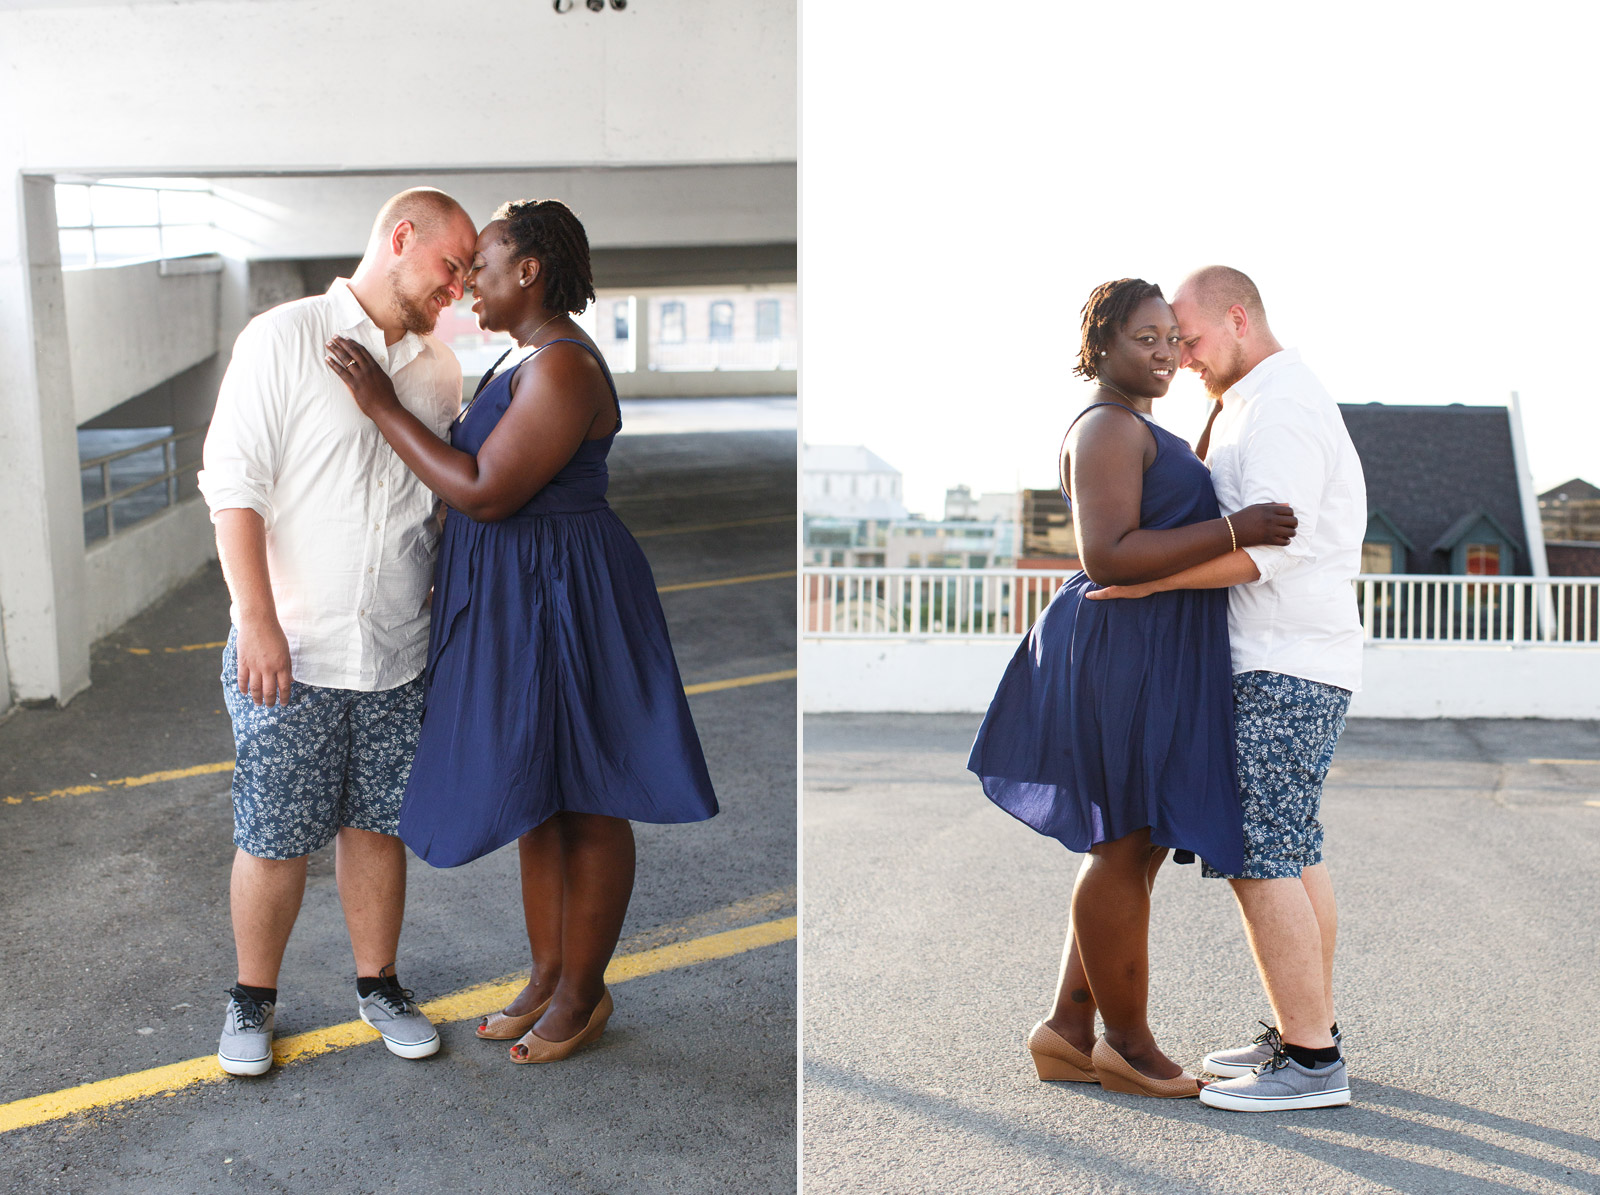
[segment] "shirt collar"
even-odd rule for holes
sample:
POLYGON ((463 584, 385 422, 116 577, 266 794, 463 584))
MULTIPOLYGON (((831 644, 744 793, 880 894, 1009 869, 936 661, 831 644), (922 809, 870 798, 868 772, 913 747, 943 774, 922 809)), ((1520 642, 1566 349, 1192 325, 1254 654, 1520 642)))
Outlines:
MULTIPOLYGON (((338 277, 332 282, 327 293, 332 304, 340 334, 360 342, 381 366, 387 366, 391 351, 385 340, 384 333, 371 318, 352 292, 349 279, 338 277)), ((394 373, 421 354, 423 346, 422 337, 408 330, 393 348, 394 373)))
POLYGON ((1271 377, 1284 367, 1299 364, 1300 355, 1297 349, 1283 349, 1268 356, 1229 389, 1224 399, 1231 398, 1246 402, 1257 396, 1271 377))

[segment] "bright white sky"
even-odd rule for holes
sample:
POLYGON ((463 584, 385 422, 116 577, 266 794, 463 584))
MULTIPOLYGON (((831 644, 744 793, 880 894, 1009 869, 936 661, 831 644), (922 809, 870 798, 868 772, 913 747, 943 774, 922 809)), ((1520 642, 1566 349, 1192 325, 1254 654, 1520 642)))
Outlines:
MULTIPOLYGON (((1220 261, 1254 277, 1279 340, 1297 349, 1339 402, 1504 404, 1511 389, 1520 391, 1535 483, 1541 491, 1577 475, 1600 485, 1600 423, 1595 375, 1600 336, 1590 289, 1600 272, 1595 169, 1600 92, 1593 55, 1600 19, 1590 6, 1534 0, 1513 5, 1367 4, 1094 5, 1058 0, 804 5, 802 13, 802 432, 807 443, 865 444, 904 473, 908 506, 939 517, 946 486, 964 482, 979 491, 1053 485, 1058 441, 1086 391, 1069 372, 1079 341, 1079 308, 1098 282, 1139 275, 1171 292, 1192 267, 1220 261)), ((1181 435, 1198 429, 1205 401, 1197 380, 1185 372, 1155 414, 1181 435)))

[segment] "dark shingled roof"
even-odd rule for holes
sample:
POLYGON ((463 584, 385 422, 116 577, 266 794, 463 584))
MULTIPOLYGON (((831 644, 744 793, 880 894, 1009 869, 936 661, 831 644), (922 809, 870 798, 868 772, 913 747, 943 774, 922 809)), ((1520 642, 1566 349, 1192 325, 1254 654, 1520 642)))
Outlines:
POLYGON ((1527 573, 1529 568, 1507 407, 1405 406, 1372 404, 1340 404, 1344 421, 1360 457, 1366 482, 1369 514, 1380 510, 1416 546, 1407 553, 1406 572, 1443 573, 1449 570, 1449 554, 1432 550, 1462 518, 1480 511, 1488 513, 1514 538, 1514 561, 1503 562, 1503 573, 1527 573))

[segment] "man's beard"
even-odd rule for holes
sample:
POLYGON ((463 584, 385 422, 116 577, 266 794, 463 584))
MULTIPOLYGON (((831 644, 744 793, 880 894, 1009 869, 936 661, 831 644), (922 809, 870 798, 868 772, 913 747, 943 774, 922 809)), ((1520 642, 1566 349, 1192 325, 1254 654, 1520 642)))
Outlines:
POLYGON ((1220 372, 1214 369, 1207 370, 1204 380, 1204 388, 1208 396, 1214 400, 1220 400, 1226 392, 1245 376, 1244 363, 1247 355, 1241 344, 1235 343, 1224 370, 1220 372))
POLYGON ((435 328, 440 312, 434 307, 431 294, 420 301, 406 292, 399 270, 389 275, 389 285, 395 308, 399 315, 401 324, 405 331, 422 335, 430 334, 435 328))

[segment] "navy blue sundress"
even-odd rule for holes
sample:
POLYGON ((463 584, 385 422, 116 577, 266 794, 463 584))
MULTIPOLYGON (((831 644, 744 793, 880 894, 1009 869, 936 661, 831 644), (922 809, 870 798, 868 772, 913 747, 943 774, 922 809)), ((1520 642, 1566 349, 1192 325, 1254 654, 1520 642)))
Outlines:
MULTIPOLYGON (((1149 826, 1153 843, 1175 849, 1180 863, 1199 855, 1221 872, 1236 874, 1243 862, 1242 819, 1235 772, 1231 659, 1227 628, 1227 590, 1175 590, 1137 599, 1090 601, 1085 595, 1099 587, 1082 570, 1066 580, 1021 643, 1002 678, 973 746, 968 765, 991 800, 1026 824, 1077 852, 1149 826)), ((1156 442, 1156 458, 1143 475, 1139 527, 1174 528, 1221 517, 1208 470, 1185 441, 1141 416, 1156 442)))
MULTIPOLYGON (((581 812, 655 823, 699 822, 719 811, 669 640, 651 569, 638 545, 606 501, 608 453, 621 426, 619 405, 615 430, 602 439, 584 441, 568 463, 516 513, 501 521, 479 522, 453 509, 446 518, 436 568, 421 734, 399 820, 399 835, 417 855, 439 868, 464 864, 515 840, 559 811, 581 812)), ((451 446, 475 455, 511 404, 513 377, 526 361, 482 383, 472 404, 450 429, 451 446)), ((616 387, 598 352, 582 340, 551 340, 527 359, 557 343, 575 343, 599 360, 616 404, 616 387)))

